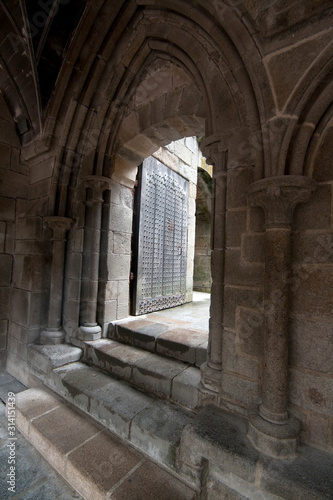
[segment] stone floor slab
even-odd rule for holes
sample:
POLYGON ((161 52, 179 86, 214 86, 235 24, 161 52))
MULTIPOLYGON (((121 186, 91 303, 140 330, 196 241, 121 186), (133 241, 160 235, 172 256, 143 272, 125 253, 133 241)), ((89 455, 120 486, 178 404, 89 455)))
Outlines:
POLYGON ((68 459, 66 473, 66 477, 71 478, 72 485, 82 494, 87 498, 97 500, 106 498, 106 494, 111 490, 113 486, 142 462, 142 456, 137 452, 119 441, 107 433, 102 433, 90 440, 76 450, 68 455, 68 459))
POLYGON ((93 436, 99 433, 102 429, 94 421, 71 408, 62 404, 62 405, 31 421, 29 433, 27 437, 36 445, 38 449, 59 472, 63 475, 65 474, 65 465, 64 456, 93 436))
POLYGON ((126 478, 126 480, 113 491, 111 496, 112 500, 132 500, 136 499, 153 500, 196 500, 196 494, 192 489, 174 477, 169 473, 150 462, 144 462, 126 478))

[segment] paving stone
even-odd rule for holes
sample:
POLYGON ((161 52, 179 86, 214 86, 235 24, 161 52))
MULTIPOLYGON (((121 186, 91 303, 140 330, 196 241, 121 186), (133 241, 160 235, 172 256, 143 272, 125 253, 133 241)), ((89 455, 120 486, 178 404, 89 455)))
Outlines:
POLYGON ((112 500, 132 500, 136 499, 153 500, 193 500, 197 498, 194 491, 169 473, 150 462, 144 462, 130 475, 127 477, 125 481, 112 492, 112 500))
POLYGON ((185 426, 189 424, 193 418, 192 414, 174 406, 163 404, 157 401, 141 412, 133 419, 130 434, 130 439, 133 444, 156 460, 175 468, 176 455, 182 432, 185 426))
POLYGON ((104 499, 107 492, 120 480, 141 462, 141 455, 129 447, 119 442, 108 433, 102 433, 93 438, 73 452, 69 454, 66 473, 71 479, 72 485, 87 498, 90 498, 95 500, 104 499))
POLYGON ((47 412, 56 408, 61 404, 61 400, 50 391, 44 387, 39 388, 33 388, 22 392, 16 396, 16 407, 18 411, 17 417, 18 421, 17 423, 24 434, 28 435, 30 420, 47 412))
MULTIPOLYGON (((58 474, 54 470, 33 446, 19 433, 17 433, 16 450, 16 478, 15 493, 8 491, 8 485, 5 480, 0 481, 0 498, 3 500, 18 498, 26 500, 62 500, 81 499, 82 497, 58 474)), ((8 458, 8 448, 6 446, 0 446, 0 462, 6 465, 8 458)), ((4 467, 6 474, 10 470, 4 467)))
POLYGON ((35 419, 31 423, 28 437, 34 445, 62 475, 65 475, 65 466, 64 455, 71 451, 83 443, 88 439, 100 432, 101 428, 92 420, 88 417, 82 415, 75 410, 65 405, 62 405, 35 419))
POLYGON ((195 409, 198 403, 198 391, 201 378, 201 374, 199 368, 189 367, 174 378, 172 384, 172 401, 178 403, 187 408, 195 409))
POLYGON ((152 354, 150 354, 136 362, 133 368, 133 380, 135 384, 143 389, 156 395, 161 395, 169 398, 171 394, 171 387, 172 379, 186 368, 186 365, 180 362, 165 358, 152 354))

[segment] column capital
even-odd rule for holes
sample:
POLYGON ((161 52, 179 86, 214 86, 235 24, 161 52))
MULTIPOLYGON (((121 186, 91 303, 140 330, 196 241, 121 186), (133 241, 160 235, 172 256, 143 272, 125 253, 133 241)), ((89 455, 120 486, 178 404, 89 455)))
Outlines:
POLYGON ((44 218, 44 223, 45 227, 50 228, 53 233, 52 241, 66 241, 66 233, 70 228, 73 222, 71 218, 56 216, 49 216, 44 218))
POLYGON ((284 176, 272 177, 259 180, 251 185, 248 190, 248 201, 251 206, 260 206, 265 211, 265 216, 266 228, 280 228, 278 227, 290 228, 292 224, 294 208, 300 203, 306 203, 310 198, 312 193, 316 188, 317 184, 313 179, 303 176, 298 176, 286 175, 284 176))
POLYGON ((224 158, 228 149, 227 138, 223 136, 219 135, 213 135, 204 139, 200 147, 201 150, 207 161, 207 163, 212 165, 218 172, 225 171, 227 167, 226 162, 224 158))
POLYGON ((89 202, 103 202, 103 193, 106 189, 110 189, 112 182, 110 178, 102 176, 93 175, 85 177, 85 182, 86 188, 92 189, 92 198, 86 201, 89 202))

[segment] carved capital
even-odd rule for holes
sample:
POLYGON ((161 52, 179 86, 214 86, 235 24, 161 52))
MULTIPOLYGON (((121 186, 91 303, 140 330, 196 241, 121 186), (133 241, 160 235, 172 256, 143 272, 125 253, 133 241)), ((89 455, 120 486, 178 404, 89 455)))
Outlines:
POLYGON ((201 150, 206 159, 207 163, 213 165, 215 172, 221 172, 226 171, 227 166, 225 160, 227 152, 228 147, 225 138, 220 136, 215 135, 205 138, 200 147, 201 150))
POLYGON ((53 233, 52 241, 66 241, 66 233, 70 228, 73 222, 73 220, 69 218, 57 216, 50 216, 44 218, 44 223, 45 227, 50 228, 53 233))
POLYGON ((98 202, 103 203, 103 192, 108 189, 110 189, 112 181, 109 178, 101 176, 92 175, 85 178, 86 187, 92 189, 92 196, 85 203, 94 203, 98 202))
POLYGON ((265 216, 266 228, 275 227, 290 227, 292 223, 294 209, 298 204, 307 202, 310 198, 312 193, 316 188, 316 182, 312 179, 302 176, 292 176, 287 175, 283 176, 266 178, 256 182, 249 187, 248 192, 248 201, 251 206, 260 206, 265 211, 265 216))

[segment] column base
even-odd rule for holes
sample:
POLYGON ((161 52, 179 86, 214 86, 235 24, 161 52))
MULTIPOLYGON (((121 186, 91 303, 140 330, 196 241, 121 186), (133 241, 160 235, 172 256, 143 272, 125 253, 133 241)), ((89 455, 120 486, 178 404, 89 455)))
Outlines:
POLYGON ((221 370, 210 367, 207 362, 206 362, 201 365, 201 383, 204 388, 215 393, 219 393, 221 388, 221 370))
POLYGON ((97 340, 101 338, 101 332, 102 332, 101 328, 98 324, 90 326, 86 325, 84 325, 80 326, 78 330, 77 338, 84 341, 90 341, 97 340))
POLYGON ((60 328, 58 329, 47 329, 41 333, 40 338, 40 344, 45 345, 56 345, 64 343, 65 338, 65 334, 64 329, 60 328))
POLYGON ((301 427, 300 422, 295 418, 291 414, 285 422, 277 423, 270 422, 261 417, 258 413, 250 416, 249 428, 247 436, 255 448, 264 453, 275 458, 294 458, 297 454, 297 445, 301 427))

